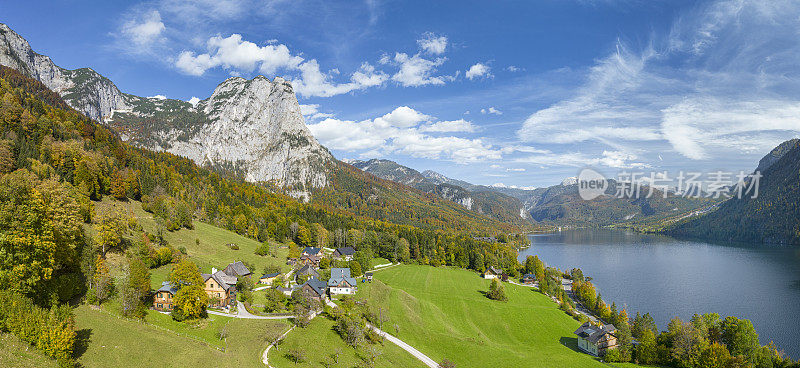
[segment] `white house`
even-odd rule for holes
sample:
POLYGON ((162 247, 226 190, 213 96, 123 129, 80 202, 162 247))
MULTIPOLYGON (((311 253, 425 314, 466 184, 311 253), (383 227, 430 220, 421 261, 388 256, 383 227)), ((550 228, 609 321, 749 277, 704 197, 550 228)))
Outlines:
POLYGON ((356 293, 357 289, 357 280, 350 275, 350 268, 331 268, 331 276, 328 282, 328 290, 331 295, 340 294, 347 294, 352 295, 356 293))
POLYGON ((582 350, 596 356, 603 356, 609 350, 617 348, 616 328, 610 324, 599 326, 592 325, 587 321, 574 332, 578 337, 578 347, 582 350))

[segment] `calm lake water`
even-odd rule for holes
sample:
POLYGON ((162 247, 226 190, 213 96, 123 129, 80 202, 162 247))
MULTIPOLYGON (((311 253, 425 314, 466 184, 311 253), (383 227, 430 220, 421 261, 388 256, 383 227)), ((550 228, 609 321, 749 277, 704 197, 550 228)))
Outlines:
POLYGON ((585 275, 593 278, 593 282, 606 303, 616 302, 618 307, 626 306, 631 317, 638 311, 642 313, 649 312, 657 322, 659 329, 663 330, 672 317, 677 316, 686 321, 695 313, 717 313, 724 318, 729 315, 751 319, 763 344, 773 341, 790 356, 796 359, 800 358, 800 247, 747 246, 735 244, 716 244, 615 230, 571 230, 556 233, 531 235, 531 247, 521 250, 518 258, 522 263, 528 255, 537 255, 548 265, 567 270, 576 267, 581 268, 585 275))

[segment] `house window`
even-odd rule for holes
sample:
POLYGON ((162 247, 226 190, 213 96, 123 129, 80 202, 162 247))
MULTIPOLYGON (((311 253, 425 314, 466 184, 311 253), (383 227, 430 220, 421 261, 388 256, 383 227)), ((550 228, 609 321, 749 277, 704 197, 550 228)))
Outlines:
POLYGON ((162 304, 157 304, 158 309, 159 308, 162 308, 162 304))

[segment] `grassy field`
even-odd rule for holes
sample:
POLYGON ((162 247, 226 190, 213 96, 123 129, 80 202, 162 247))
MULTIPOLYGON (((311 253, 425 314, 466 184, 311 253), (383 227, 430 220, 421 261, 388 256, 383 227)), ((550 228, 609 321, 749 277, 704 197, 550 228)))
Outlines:
POLYGON ((304 329, 297 328, 288 334, 283 342, 278 348, 270 351, 269 358, 270 365, 278 368, 285 367, 321 367, 325 366, 348 367, 361 367, 369 355, 366 348, 372 347, 377 349, 380 353, 375 362, 375 367, 397 367, 412 368, 425 366, 408 353, 391 343, 387 342, 382 345, 363 345, 357 349, 349 347, 333 329, 334 322, 322 316, 316 318, 304 329), (291 349, 301 349, 306 355, 304 362, 296 365, 286 355, 291 349), (341 352, 338 365, 327 365, 333 363, 332 355, 337 350, 341 352))
POLYGON ((33 347, 17 338, 13 335, 6 333, 0 333, 0 367, 29 368, 42 368, 57 367, 58 365, 55 360, 50 359, 33 347))
MULTIPOLYGON (((283 321, 269 321, 219 318, 227 319, 227 339, 216 347, 179 334, 187 331, 179 329, 168 330, 145 323, 120 318, 107 312, 81 306, 75 310, 78 333, 83 342, 78 350, 78 362, 85 367, 204 367, 208 366, 231 367, 262 367, 261 354, 267 345, 265 338, 267 334, 287 330, 288 324, 283 321)), ((203 335, 211 331, 217 332, 217 323, 211 322, 206 326, 199 329, 208 331, 195 333, 203 335)), ((153 321, 158 324, 163 322, 153 321)))
MULTIPOLYGON (((275 255, 261 256, 254 254, 255 249, 261 244, 257 241, 200 221, 194 221, 194 229, 182 229, 171 232, 165 231, 164 235, 169 244, 176 248, 185 247, 190 258, 194 262, 207 274, 213 267, 221 269, 231 262, 238 260, 244 261, 254 264, 256 269, 251 271, 259 277, 266 265, 278 265, 285 272, 291 269, 286 264, 288 249, 280 248, 278 242, 270 245, 275 255), (239 250, 233 250, 226 246, 231 243, 239 245, 239 250)), ((151 214, 144 211, 138 201, 120 202, 106 198, 101 202, 96 203, 96 213, 101 213, 112 207, 119 207, 135 215, 145 231, 154 234, 157 225, 151 214)), ((152 271, 151 282, 154 288, 158 288, 165 279, 171 269, 171 264, 152 271)))
POLYGON ((382 325, 386 331, 395 335, 437 361, 447 358, 461 367, 504 367, 519 366, 552 367, 602 367, 601 363, 590 356, 577 351, 577 341, 573 332, 580 324, 558 309, 556 304, 547 297, 530 288, 504 284, 509 301, 505 302, 491 301, 482 294, 488 290, 489 281, 470 271, 452 268, 403 265, 374 273, 376 281, 371 284, 359 284, 358 298, 367 298, 373 308, 381 306, 390 319, 382 325))

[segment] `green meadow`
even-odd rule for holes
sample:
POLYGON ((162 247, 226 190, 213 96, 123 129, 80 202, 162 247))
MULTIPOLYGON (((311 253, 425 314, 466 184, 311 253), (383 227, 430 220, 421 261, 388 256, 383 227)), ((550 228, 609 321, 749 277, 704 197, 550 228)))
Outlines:
POLYGON ((75 309, 77 329, 80 343, 77 350, 78 362, 82 367, 264 367, 261 361, 261 355, 268 344, 267 337, 285 331, 289 326, 285 321, 263 320, 250 320, 221 317, 210 318, 196 326, 170 326, 171 319, 153 318, 152 310, 144 322, 122 318, 104 310, 99 310, 83 305, 75 309), (220 339, 218 334, 224 326, 224 339, 220 339), (207 341, 218 341, 210 345, 207 341))
POLYGON ((269 364, 276 368, 303 367, 359 367, 364 366, 374 353, 376 357, 374 367, 402 367, 407 368, 426 367, 422 363, 411 355, 390 342, 386 341, 382 344, 373 345, 366 343, 356 348, 349 347, 333 329, 334 322, 323 316, 318 316, 305 328, 296 328, 289 333, 277 349, 273 348, 269 354, 269 364), (304 361, 296 363, 287 356, 290 351, 300 349, 305 355, 304 361), (339 351, 338 364, 334 364, 333 355, 339 351), (374 349, 371 354, 370 349, 374 349))
POLYGON ((490 300, 484 294, 491 283, 472 271, 441 267, 403 265, 375 272, 373 284, 360 283, 357 297, 367 299, 370 307, 377 311, 379 306, 387 319, 383 324, 383 330, 395 335, 437 361, 449 359, 459 367, 602 367, 602 363, 588 355, 577 351, 577 341, 573 331, 581 324, 560 310, 552 300, 531 288, 504 283, 508 301, 504 302, 490 300))

